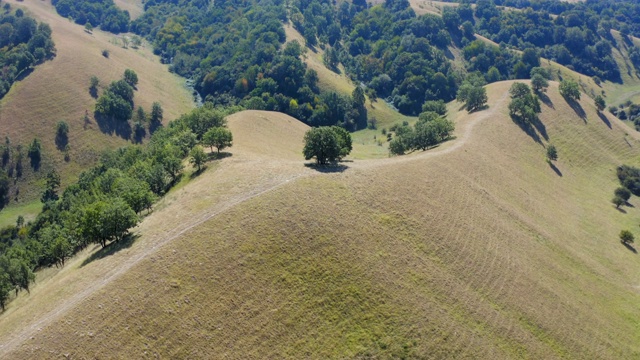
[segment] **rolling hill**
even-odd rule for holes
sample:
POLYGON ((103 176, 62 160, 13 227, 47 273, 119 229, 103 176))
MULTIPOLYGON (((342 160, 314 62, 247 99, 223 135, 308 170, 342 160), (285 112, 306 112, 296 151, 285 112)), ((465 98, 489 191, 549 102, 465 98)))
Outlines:
POLYGON ((622 213, 609 202, 617 183, 614 168, 622 163, 636 165, 640 149, 639 137, 618 120, 597 113, 587 96, 573 109, 559 96, 556 82, 549 88, 537 130, 527 134, 509 119, 507 107, 510 81, 488 85, 489 109, 469 115, 450 104, 450 117, 457 123, 456 139, 428 151, 395 158, 347 161, 342 172, 319 172, 304 166, 300 154, 305 126, 282 114, 256 111, 237 113, 228 119, 235 141, 232 154, 163 199, 135 231, 136 239, 118 251, 91 249, 73 259, 65 268, 45 270, 29 295, 21 294, 0 318, 0 358, 119 358, 128 357, 207 358, 577 358, 621 359, 639 357, 639 255, 619 243, 617 233, 625 227, 637 233, 640 201, 634 197, 622 213), (559 160, 552 167, 544 160, 545 148, 551 142, 559 149, 559 160))
MULTIPOLYGON (((161 64, 157 56, 153 55, 151 46, 145 43, 138 49, 122 47, 121 37, 97 30, 90 34, 84 31, 83 27, 59 16, 48 1, 34 1, 24 2, 8 0, 7 3, 24 9, 38 20, 49 24, 53 31, 52 36, 57 48, 57 55, 54 59, 36 67, 32 74, 15 84, 11 90, 0 102, 0 134, 10 137, 13 145, 21 144, 26 147, 36 136, 41 140, 43 147, 43 167, 40 175, 27 171, 21 184, 18 202, 12 202, 12 207, 27 204, 40 197, 43 174, 54 166, 62 174, 63 186, 74 180, 80 171, 94 164, 103 150, 124 145, 127 141, 93 119, 93 110, 95 103, 88 90, 91 76, 97 76, 100 80, 100 92, 112 81, 120 79, 125 69, 130 68, 136 72, 140 80, 135 93, 135 105, 144 107, 148 113, 154 100, 163 105, 165 121, 171 120, 188 111, 194 106, 191 95, 184 85, 184 80, 168 72, 168 66, 161 64), (54 140, 56 123, 64 119, 69 125, 70 162, 65 162, 63 152, 57 149, 54 140), (109 50, 109 58, 104 58, 101 50, 109 50), (84 121, 86 111, 90 117, 89 122, 84 121)), ((137 5, 131 1, 121 1, 122 4, 129 4, 132 9, 137 5)))

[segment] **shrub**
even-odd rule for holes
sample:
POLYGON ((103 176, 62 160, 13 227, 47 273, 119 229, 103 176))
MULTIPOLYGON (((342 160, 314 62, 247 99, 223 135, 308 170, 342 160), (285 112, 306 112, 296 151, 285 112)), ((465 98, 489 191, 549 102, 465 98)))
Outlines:
POLYGON ((619 237, 622 242, 626 244, 633 243, 634 241, 634 235, 628 230, 622 230, 619 235, 619 237))

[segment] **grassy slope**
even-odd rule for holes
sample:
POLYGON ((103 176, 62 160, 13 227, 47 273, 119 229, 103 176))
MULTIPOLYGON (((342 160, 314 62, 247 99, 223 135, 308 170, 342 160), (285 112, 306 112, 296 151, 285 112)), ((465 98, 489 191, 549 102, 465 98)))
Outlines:
MULTIPOLYGON (((85 110, 92 116, 95 102, 88 90, 90 76, 97 75, 104 87, 121 76, 125 69, 130 68, 136 71, 140 80, 135 96, 136 106, 141 105, 149 112, 153 101, 160 101, 165 111, 165 119, 170 120, 189 110, 193 105, 189 92, 183 85, 184 80, 168 72, 166 65, 162 65, 152 53, 150 45, 146 44, 140 49, 124 49, 112 43, 117 36, 97 30, 92 34, 85 33, 82 27, 60 17, 48 1, 20 2, 9 0, 10 5, 23 7, 40 21, 47 22, 52 28, 57 50, 56 58, 38 66, 32 74, 15 84, 11 90, 0 102, 0 134, 9 136, 14 144, 28 144, 35 136, 41 140, 44 148, 44 163, 41 174, 55 166, 63 176, 63 185, 73 180, 79 171, 94 163, 103 149, 125 145, 126 141, 116 135, 105 135, 92 117, 90 124, 84 124, 85 110), (56 149, 54 142, 55 123, 64 118, 70 126, 69 138, 71 161, 67 164, 63 159, 63 153, 56 149), (100 53, 104 48, 110 51, 109 59, 104 58, 100 53)), ((41 175, 35 175, 27 170, 26 179, 20 186, 20 194, 18 205, 39 198, 41 175)))
POLYGON ((294 358, 413 357, 458 358, 630 358, 639 357, 638 257, 619 243, 617 233, 623 228, 636 229, 640 203, 636 197, 624 214, 608 203, 617 184, 614 167, 621 163, 637 164, 640 142, 620 121, 599 117, 588 99, 581 102, 584 120, 557 94, 557 83, 552 84, 541 118, 546 136, 558 147, 560 157, 555 171, 544 160, 546 140, 537 142, 507 118, 508 82, 488 86, 490 109, 476 114, 454 113, 458 138, 431 151, 398 158, 355 161, 342 173, 322 174, 303 167, 298 156, 305 127, 284 115, 260 112, 237 113, 229 122, 237 141, 232 155, 168 198, 139 228, 140 239, 127 249, 78 269, 85 253, 58 274, 45 275, 29 297, 23 294, 0 319, 0 341, 16 351, 9 354, 0 346, 0 353, 15 359, 67 355, 81 358, 155 356, 165 357, 294 358), (7 341, 12 330, 28 328, 24 342, 7 341), (61 306, 64 311, 59 317, 44 314, 61 306), (267 155, 263 149, 271 144, 279 144, 267 155), (197 226, 178 232, 196 221, 197 226), (97 291, 82 294, 85 288, 97 291))

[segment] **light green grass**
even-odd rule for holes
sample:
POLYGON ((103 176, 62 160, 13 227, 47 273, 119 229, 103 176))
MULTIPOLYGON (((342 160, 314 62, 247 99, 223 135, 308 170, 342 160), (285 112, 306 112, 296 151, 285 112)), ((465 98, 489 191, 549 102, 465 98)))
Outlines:
POLYGON ((29 203, 10 206, 5 208, 0 211, 0 228, 10 225, 15 225, 17 220, 18 216, 22 215, 25 219, 25 223, 34 220, 37 215, 38 215, 42 208, 42 204, 39 200, 35 200, 29 203))

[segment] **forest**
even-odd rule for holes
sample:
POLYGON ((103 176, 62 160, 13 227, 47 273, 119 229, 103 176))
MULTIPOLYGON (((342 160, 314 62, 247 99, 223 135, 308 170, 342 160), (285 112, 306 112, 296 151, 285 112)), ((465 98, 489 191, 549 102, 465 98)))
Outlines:
POLYGON ((85 0, 81 1, 71 0, 52 0, 52 4, 60 15, 66 18, 71 18, 78 24, 82 25, 89 24, 92 26, 99 26, 102 30, 116 33, 127 32, 129 28, 130 16, 128 12, 119 9, 112 0, 85 0))
POLYGON ((55 45, 51 38, 51 28, 45 23, 38 24, 33 18, 26 16, 20 8, 12 12, 10 4, 3 4, 0 16, 0 99, 6 94, 17 79, 28 74, 33 67, 55 56, 55 45))

